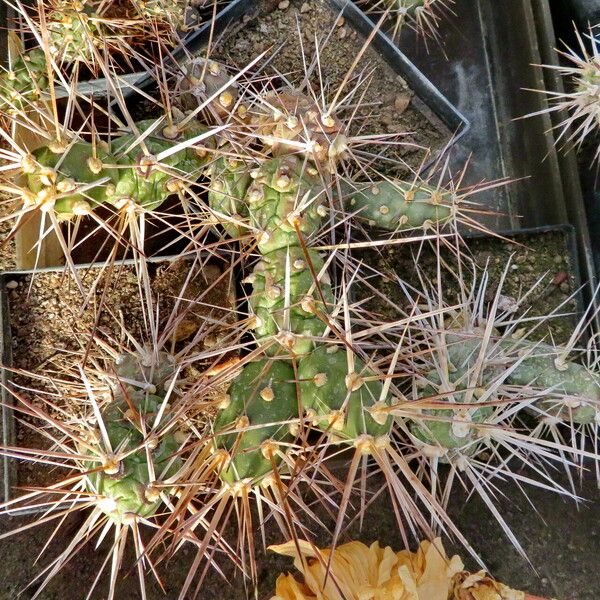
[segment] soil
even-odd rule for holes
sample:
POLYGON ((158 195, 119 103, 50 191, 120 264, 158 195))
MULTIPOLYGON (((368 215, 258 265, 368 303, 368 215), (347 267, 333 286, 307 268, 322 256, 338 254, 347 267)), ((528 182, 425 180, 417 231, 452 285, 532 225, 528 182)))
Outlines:
MULTIPOLYGON (((564 231, 553 231, 540 234, 517 234, 510 239, 492 238, 466 238, 466 255, 475 263, 478 280, 486 267, 489 277, 486 298, 490 302, 496 293, 503 274, 510 261, 501 293, 505 302, 512 302, 519 299, 529 290, 534 289, 523 304, 521 314, 527 311, 526 317, 546 317, 554 313, 558 314, 532 332, 531 339, 539 339, 550 336, 558 344, 567 342, 577 320, 579 296, 572 296, 579 286, 578 276, 571 262, 570 237, 564 231)), ((368 308, 388 322, 398 318, 398 309, 406 308, 406 300, 397 282, 398 274, 407 284, 423 289, 417 273, 422 272, 425 281, 435 282, 437 278, 438 253, 428 246, 413 246, 409 252, 405 245, 389 245, 377 250, 362 251, 356 256, 378 273, 368 282, 389 300, 384 300, 365 287, 359 292, 360 296, 370 298, 368 308)), ((442 292, 447 303, 451 305, 459 299, 456 281, 447 267, 456 269, 456 261, 447 251, 440 253, 446 266, 442 268, 442 292)), ((473 285, 473 270, 465 269, 463 275, 466 286, 473 285)))
MULTIPOLYGON (((132 266, 118 266, 119 274, 107 275, 100 279, 86 307, 82 309, 82 297, 71 272, 44 272, 33 275, 6 276, 3 282, 8 296, 12 342, 12 368, 28 373, 14 373, 12 378, 15 385, 34 388, 39 393, 21 392, 27 399, 38 405, 43 403, 43 393, 60 392, 53 400, 59 408, 72 392, 71 383, 76 377, 74 370, 88 348, 90 333, 94 331, 100 338, 125 343, 125 331, 137 340, 147 339, 145 310, 140 298, 138 278, 132 266), (47 382, 35 376, 48 376, 54 373, 67 383, 47 382)), ((159 308, 159 322, 164 323, 174 309, 178 298, 183 298, 178 310, 187 313, 172 335, 172 344, 178 347, 193 340, 198 330, 203 329, 201 340, 190 348, 190 352, 199 352, 210 345, 216 345, 227 332, 227 324, 233 323, 233 301, 227 276, 220 280, 222 269, 214 263, 195 268, 191 283, 185 284, 191 265, 181 260, 173 263, 150 263, 154 300, 159 308)), ((16 436, 19 447, 46 448, 49 441, 34 428, 40 422, 22 416, 16 424, 16 436)), ((17 470, 17 484, 41 485, 56 481, 56 475, 52 469, 30 463, 19 464, 17 470)), ((98 269, 89 269, 82 277, 82 284, 87 287, 98 275, 98 269)), ((91 355, 101 361, 107 361, 107 355, 91 345, 91 355)), ((59 412, 51 411, 55 418, 63 418, 59 412)))
POLYGON ((362 51, 366 40, 326 1, 310 0, 294 0, 278 3, 271 0, 257 3, 257 17, 245 22, 244 26, 217 45, 211 56, 239 69, 243 68, 263 52, 273 50, 267 54, 268 65, 260 75, 282 76, 295 87, 300 87, 305 77, 306 68, 318 53, 320 65, 312 71, 309 80, 316 97, 324 96, 328 101, 332 100, 350 71, 352 76, 340 97, 351 91, 360 77, 368 74, 367 84, 361 84, 346 110, 338 113, 342 119, 347 118, 351 123, 349 132, 353 135, 392 135, 387 141, 402 142, 399 146, 376 144, 360 147, 363 151, 379 155, 374 166, 381 172, 390 176, 404 177, 421 166, 429 148, 434 155, 448 140, 451 134, 431 115, 426 116, 419 107, 420 103, 406 83, 373 48, 368 48, 356 65, 355 61, 362 51), (360 101, 366 106, 357 110, 353 106, 360 101))

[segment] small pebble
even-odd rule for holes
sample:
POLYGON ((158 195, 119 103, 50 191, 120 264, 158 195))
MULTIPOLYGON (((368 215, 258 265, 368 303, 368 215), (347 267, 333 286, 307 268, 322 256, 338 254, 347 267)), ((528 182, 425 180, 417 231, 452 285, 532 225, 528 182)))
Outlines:
POLYGON ((18 283, 18 282, 14 280, 11 280, 6 283, 6 288, 10 290, 13 290, 17 288, 19 284, 18 283))
POLYGON ((394 107, 397 113, 401 114, 405 112, 409 105, 411 100, 410 94, 397 94, 394 100, 394 107))
POLYGON ((281 0, 283 1, 279 2, 278 7, 280 10, 285 10, 289 7, 290 3, 289 0, 281 0))
POLYGON ((348 32, 347 32, 346 28, 341 28, 338 30, 337 37, 340 39, 344 39, 346 36, 348 32))
POLYGON ((305 13, 310 11, 310 6, 308 2, 304 2, 306 3, 303 3, 300 9, 300 13, 305 13))

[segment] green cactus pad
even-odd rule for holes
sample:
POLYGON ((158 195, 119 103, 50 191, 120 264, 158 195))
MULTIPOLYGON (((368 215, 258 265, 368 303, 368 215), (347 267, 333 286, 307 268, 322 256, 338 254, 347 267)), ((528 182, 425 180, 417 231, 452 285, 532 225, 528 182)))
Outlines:
POLYGON ((379 181, 367 187, 362 187, 347 194, 345 203, 347 210, 358 213, 358 218, 366 221, 368 225, 394 231, 421 227, 428 223, 440 223, 451 217, 456 203, 452 193, 438 190, 424 183, 415 184, 399 181, 379 181))
POLYGON ((218 413, 214 426, 216 447, 227 450, 231 457, 229 464, 221 472, 221 476, 224 481, 231 483, 248 479, 255 481, 272 471, 272 462, 263 452, 261 444, 270 440, 276 443, 289 441, 293 439, 286 421, 298 416, 298 404, 294 372, 292 367, 286 360, 262 360, 247 364, 229 388, 229 405, 218 413), (249 430, 236 433, 226 434, 228 430, 245 428, 249 430))
POLYGON ((258 248, 264 255, 278 249, 299 244, 296 226, 304 237, 308 238, 317 232, 321 224, 319 192, 320 186, 314 169, 305 165, 301 159, 295 156, 287 155, 269 160, 253 173, 254 181, 248 189, 246 200, 249 209, 251 225, 259 230, 258 248))
MULTIPOLYGON (((314 411, 316 427, 333 432, 341 438, 354 440, 359 436, 365 434, 376 437, 388 434, 392 425, 393 419, 387 415, 382 423, 376 421, 368 410, 381 400, 383 384, 378 378, 366 381, 351 393, 347 384, 349 375, 346 350, 333 346, 321 346, 307 356, 300 359, 298 370, 302 407, 307 412, 314 411), (344 415, 333 422, 328 416, 336 417, 336 412, 341 410, 344 405, 344 415)), ((362 378, 374 377, 372 373, 359 358, 354 356, 354 367, 356 375, 362 378)), ((389 399, 385 397, 384 402, 388 403, 389 399)))

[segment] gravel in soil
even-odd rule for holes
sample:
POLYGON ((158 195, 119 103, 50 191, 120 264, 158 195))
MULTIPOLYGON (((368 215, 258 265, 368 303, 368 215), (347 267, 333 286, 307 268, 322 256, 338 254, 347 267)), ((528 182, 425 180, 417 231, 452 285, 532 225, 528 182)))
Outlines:
MULTIPOLYGON (((567 342, 573 330, 579 308, 576 297, 571 297, 577 288, 578 283, 571 260, 569 237, 565 232, 557 231, 538 234, 518 234, 513 241, 499 238, 472 238, 466 240, 467 248, 465 254, 476 264, 477 281, 481 281, 481 274, 486 268, 489 277, 485 301, 492 302, 505 271, 506 275, 501 292, 503 303, 513 303, 534 287, 534 290, 523 303, 523 311, 527 311, 527 318, 545 317, 556 311, 556 315, 534 331, 530 339, 552 338, 558 344, 567 342)), ((386 302, 364 286, 358 294, 369 298, 368 309, 387 322, 398 318, 398 309, 407 308, 406 299, 397 281, 398 276, 418 290, 424 289, 417 273, 422 273, 423 281, 437 282, 438 253, 428 246, 411 246, 411 251, 404 245, 389 245, 376 250, 365 250, 356 256, 362 260, 378 274, 371 277, 369 283, 386 297, 386 302)), ((458 301, 458 291, 456 281, 449 268, 456 269, 456 261, 449 252, 442 250, 442 292, 447 304, 451 305, 458 301)), ((473 272, 466 268, 462 273, 467 287, 473 284, 473 272)))
MULTIPOLYGON (((66 403, 72 390, 70 386, 76 366, 88 348, 91 331, 104 340, 115 340, 126 345, 125 332, 141 342, 147 339, 147 314, 140 297, 138 277, 132 266, 118 266, 119 273, 105 276, 99 280, 86 305, 82 309, 82 296, 70 272, 48 272, 4 278, 9 303, 13 368, 31 374, 14 373, 12 379, 16 385, 37 390, 38 394, 25 390, 20 393, 41 407, 43 394, 60 392, 53 399, 60 409, 61 400, 66 403), (56 375, 51 382, 35 376, 49 377, 56 375)), ((183 316, 174 330, 171 343, 176 347, 192 342, 189 352, 201 352, 203 348, 217 345, 234 321, 233 300, 227 276, 221 278, 222 270, 212 262, 200 268, 195 266, 189 283, 190 265, 183 260, 172 263, 150 263, 154 301, 159 313, 159 323, 164 324, 174 311, 183 316)), ((40 423, 22 415, 16 425, 16 436, 19 447, 47 448, 49 441, 33 427, 40 423)), ((20 464, 17 470, 18 483, 29 485, 47 484, 56 480, 56 471, 30 463, 20 464)), ((82 283, 87 287, 98 275, 97 269, 89 269, 82 277, 82 283)), ((52 417, 64 418, 58 411, 52 411, 52 417)), ((108 354, 100 352, 100 360, 108 360, 108 354)), ((188 369, 199 369, 202 365, 193 365, 188 369)))
POLYGON ((428 149, 436 153, 448 140, 451 135, 437 119, 426 111, 407 84, 373 48, 368 47, 355 66, 355 61, 362 51, 366 39, 354 30, 327 1, 287 0, 283 2, 262 1, 256 6, 257 18, 248 21, 233 34, 225 37, 224 41, 217 46, 210 56, 239 69, 243 68, 263 52, 273 49, 273 54, 268 54, 268 65, 260 75, 283 76, 295 87, 300 87, 305 77, 306 67, 319 55, 319 66, 313 69, 309 77, 311 87, 319 98, 322 93, 329 102, 333 99, 349 73, 348 83, 341 94, 342 98, 351 91, 361 77, 367 76, 350 102, 351 106, 339 115, 351 120, 350 134, 357 135, 389 136, 388 141, 402 143, 384 146, 383 144, 361 146, 361 151, 378 155, 375 166, 380 172, 390 176, 405 177, 412 170, 419 170, 428 149), (363 107, 356 109, 358 101, 363 107))

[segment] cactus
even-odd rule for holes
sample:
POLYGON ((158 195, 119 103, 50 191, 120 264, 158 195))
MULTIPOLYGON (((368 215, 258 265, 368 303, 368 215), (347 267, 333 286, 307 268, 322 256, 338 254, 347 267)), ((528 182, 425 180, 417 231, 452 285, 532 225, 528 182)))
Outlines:
POLYGON ((248 209, 244 200, 251 178, 249 170, 246 164, 240 160, 223 156, 218 158, 210 165, 205 174, 209 177, 208 203, 212 210, 226 217, 231 217, 234 221, 223 219, 218 220, 228 235, 238 237, 244 233, 246 229, 244 225, 239 223, 247 219, 248 215, 248 209))
MULTIPOLYGON (((257 265, 248 280, 252 282, 253 292, 250 298, 250 305, 256 317, 256 322, 254 332, 258 340, 277 335, 281 332, 287 332, 294 335, 287 341, 291 344, 286 348, 298 355, 306 354, 313 348, 314 342, 311 338, 322 335, 325 327, 323 318, 319 318, 319 312, 323 315, 328 312, 328 304, 333 304, 333 295, 328 275, 325 273, 317 287, 313 278, 313 270, 317 275, 323 267, 323 261, 317 252, 308 250, 308 260, 302 249, 297 246, 290 246, 289 248, 276 250, 266 255, 257 265)), ((276 352, 276 347, 271 346, 267 351, 276 352)))
POLYGON ((443 349, 438 341, 437 348, 446 354, 449 365, 442 378, 438 370, 427 374, 418 396, 422 399, 440 396, 448 408, 424 409, 425 419, 410 422, 411 432, 421 441, 449 450, 471 453, 476 449, 476 442, 490 433, 485 427, 478 431, 478 424, 491 424, 494 411, 490 403, 511 395, 505 386, 518 386, 524 396, 529 389, 532 395, 537 391, 546 393, 535 404, 545 415, 583 425, 597 422, 600 406, 600 377, 583 365, 564 359, 564 349, 546 344, 524 340, 517 342, 509 338, 497 338, 487 348, 483 332, 458 330, 446 333, 446 345, 443 349), (483 364, 477 380, 473 382, 474 363, 484 349, 483 364), (451 408, 453 402, 460 406, 451 408))
POLYGON ((189 4, 188 0, 137 0, 136 7, 141 15, 146 19, 153 19, 170 25, 175 29, 182 29, 185 24, 186 12, 189 4))
POLYGON ((47 65, 44 51, 40 49, 34 49, 19 56, 15 62, 12 70, 0 73, 0 111, 13 115, 26 109, 39 99, 42 94, 47 90, 48 84, 47 65))
POLYGON ((353 357, 354 370, 350 373, 346 352, 341 350, 336 346, 320 346, 307 356, 300 359, 298 368, 302 405, 307 415, 318 428, 332 431, 336 436, 353 441, 364 435, 376 437, 387 435, 391 428, 393 420, 387 413, 385 409, 387 398, 383 398, 383 385, 358 357, 353 357))
MULTIPOLYGON (((153 430, 153 423, 164 401, 165 384, 175 373, 175 360, 169 355, 161 351, 156 364, 149 356, 129 355, 120 357, 115 366, 117 377, 114 393, 115 398, 102 413, 101 417, 112 452, 107 453, 104 444, 99 444, 97 453, 104 457, 102 470, 95 470, 96 464, 90 464, 92 472, 87 479, 88 491, 98 497, 98 506, 112 520, 118 523, 127 523, 139 517, 145 518, 155 514, 162 502, 161 495, 169 492, 163 483, 176 474, 182 465, 182 459, 176 455, 179 445, 173 432, 158 436, 146 435, 153 430)), ((99 433, 98 440, 105 441, 99 433)))
POLYGON ((339 161, 345 159, 348 148, 348 144, 341 120, 320 108, 313 99, 294 89, 286 89, 282 91, 273 91, 266 94, 261 100, 261 105, 256 113, 251 116, 250 123, 253 128, 253 132, 270 152, 275 156, 300 153, 315 164, 327 167, 333 174, 339 161))
POLYGON ((250 225, 258 230, 258 247, 263 255, 290 246, 299 245, 298 232, 307 239, 318 232, 322 219, 319 199, 320 189, 314 168, 304 166, 300 158, 293 156, 285 156, 269 160, 253 173, 254 181, 247 191, 246 199, 250 216, 250 225))
POLYGON ((264 359, 247 364, 230 386, 226 405, 219 413, 214 423, 216 448, 225 450, 228 454, 227 464, 222 470, 220 474, 224 481, 231 483, 250 479, 253 483, 272 470, 274 463, 278 463, 279 459, 276 453, 278 444, 293 439, 287 421, 297 416, 297 401, 294 371, 288 361, 264 359), (225 433, 232 429, 240 430, 234 433, 225 433))
MULTIPOLYGON (((560 65, 541 65, 545 68, 559 73, 565 79, 565 87, 570 88, 565 92, 550 91, 543 89, 534 91, 547 95, 549 106, 546 110, 537 112, 526 116, 538 118, 541 113, 566 114, 563 120, 555 126, 559 133, 556 138, 556 144, 563 142, 568 149, 571 145, 580 147, 600 128, 600 100, 597 87, 600 83, 600 54, 596 37, 593 30, 584 35, 575 30, 578 48, 568 48, 556 51, 562 59, 560 65)), ((595 149, 594 161, 600 160, 600 149, 595 149)))
POLYGON ((430 445, 440 447, 450 452, 446 459, 456 454, 473 453, 477 448, 477 443, 482 436, 476 425, 488 423, 495 411, 489 402, 497 399, 497 394, 489 392, 495 382, 503 373, 489 351, 485 358, 485 368, 477 370, 477 364, 483 345, 483 331, 470 331, 461 336, 459 331, 436 337, 432 341, 436 354, 440 355, 437 368, 426 373, 421 380, 417 380, 418 399, 438 398, 437 403, 440 407, 419 410, 424 418, 410 421, 410 430, 417 440, 430 445))
MULTIPOLYGON (((177 191, 178 179, 192 179, 201 175, 203 167, 208 159, 208 151, 201 149, 185 148, 157 163, 156 156, 179 142, 208 131, 197 123, 173 140, 152 135, 145 138, 144 143, 149 153, 145 155, 132 148, 136 143, 137 137, 133 134, 123 135, 112 142, 111 147, 96 146, 89 142, 76 142, 66 147, 59 145, 42 147, 22 160, 21 169, 27 176, 27 188, 22 191, 25 205, 36 207, 46 211, 54 210, 60 220, 67 220, 76 215, 84 215, 103 204, 109 204, 119 209, 129 210, 133 208, 151 211, 161 205, 168 196, 177 191)), ((138 123, 140 130, 147 129, 153 122, 138 123)))
POLYGON ((389 181, 384 180, 373 183, 367 187, 359 185, 357 190, 347 192, 345 203, 348 211, 357 213, 357 217, 361 220, 366 220, 369 226, 390 230, 401 230, 426 226, 441 223, 450 219, 454 216, 457 204, 457 198, 452 192, 440 190, 422 182, 413 183, 400 181, 389 181))
POLYGON ((50 53, 58 63, 73 63, 79 61, 90 63, 94 61, 94 48, 102 44, 106 33, 102 29, 99 16, 93 11, 93 7, 84 0, 83 2, 59 2, 55 8, 49 11, 46 16, 46 24, 50 38, 50 53))
MULTIPOLYGON (((194 110, 208 101, 209 106, 217 117, 227 117, 236 106, 239 94, 236 83, 231 83, 225 67, 219 63, 199 57, 195 57, 182 67, 182 72, 178 74, 175 84, 175 96, 180 107, 184 110, 194 110)), ((244 105, 239 105, 236 113, 243 118, 246 109, 244 105)))
POLYGON ((431 36, 437 39, 438 35, 436 30, 444 14, 450 13, 455 0, 378 0, 374 3, 367 4, 366 13, 380 14, 386 12, 391 24, 390 31, 392 39, 397 40, 405 26, 425 35, 431 36))

